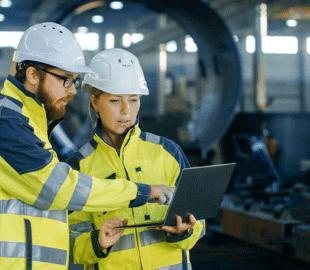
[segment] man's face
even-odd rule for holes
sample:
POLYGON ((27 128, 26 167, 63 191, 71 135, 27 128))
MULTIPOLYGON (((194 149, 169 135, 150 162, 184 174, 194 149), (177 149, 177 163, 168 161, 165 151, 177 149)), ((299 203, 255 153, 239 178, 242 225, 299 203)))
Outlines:
MULTIPOLYGON (((66 106, 68 102, 72 100, 74 95, 76 94, 76 89, 73 83, 69 88, 64 88, 64 80, 46 72, 45 76, 42 76, 38 85, 36 93, 40 101, 44 104, 47 115, 47 121, 57 120, 64 117, 66 110, 66 106)), ((79 74, 65 71, 57 68, 50 68, 47 70, 56 74, 70 78, 77 78, 79 74)))

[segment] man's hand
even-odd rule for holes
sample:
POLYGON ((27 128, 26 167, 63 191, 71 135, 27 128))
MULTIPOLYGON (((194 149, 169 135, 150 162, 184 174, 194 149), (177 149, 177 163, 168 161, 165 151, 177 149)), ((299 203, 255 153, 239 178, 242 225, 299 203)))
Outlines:
POLYGON ((155 202, 161 205, 163 204, 168 205, 170 204, 172 199, 175 188, 176 187, 171 187, 164 185, 151 185, 151 189, 150 196, 148 202, 152 203, 156 203, 155 202))
POLYGON ((195 217, 191 214, 189 217, 189 223, 182 223, 182 218, 179 216, 176 217, 176 225, 174 226, 165 226, 149 228, 151 230, 162 230, 167 232, 171 234, 175 234, 176 235, 188 230, 194 227, 196 221, 195 217))
POLYGON ((112 218, 108 219, 105 219, 100 228, 99 237, 99 242, 101 249, 105 249, 115 244, 118 240, 122 234, 124 230, 122 229, 115 229, 115 227, 126 226, 127 226, 128 222, 128 218, 127 218, 122 221, 122 219, 120 218, 112 218))

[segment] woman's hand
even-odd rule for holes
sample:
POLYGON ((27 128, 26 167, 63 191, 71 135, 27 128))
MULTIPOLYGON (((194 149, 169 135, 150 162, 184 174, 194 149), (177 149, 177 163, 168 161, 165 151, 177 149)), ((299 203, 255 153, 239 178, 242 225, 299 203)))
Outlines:
POLYGON ((179 216, 176 217, 176 225, 174 226, 163 226, 150 228, 148 229, 158 230, 162 230, 174 235, 181 234, 181 233, 190 229, 193 228, 196 222, 196 221, 195 217, 191 214, 189 217, 189 223, 184 223, 182 222, 182 218, 179 216))
POLYGON ((123 233, 124 229, 117 229, 114 227, 127 226, 128 222, 128 218, 127 218, 122 221, 122 219, 120 218, 111 218, 109 219, 105 219, 100 228, 99 237, 99 242, 101 249, 105 249, 115 244, 123 233))

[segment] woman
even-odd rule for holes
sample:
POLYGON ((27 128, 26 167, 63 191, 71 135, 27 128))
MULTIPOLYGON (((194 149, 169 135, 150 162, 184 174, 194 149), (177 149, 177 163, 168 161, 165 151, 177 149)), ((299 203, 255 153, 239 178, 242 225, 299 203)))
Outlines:
MULTIPOLYGON (((140 95, 145 95, 149 93, 138 59, 130 53, 121 49, 109 49, 98 54, 92 59, 90 66, 95 74, 87 74, 84 79, 83 90, 91 92, 90 107, 96 112, 98 119, 93 138, 72 158, 70 163, 84 173, 111 179, 126 177, 130 181, 141 183, 166 185, 171 187, 175 187, 182 169, 189 167, 189 163, 180 147, 169 139, 146 132, 140 130, 137 116, 140 108, 140 95)), ((189 258, 189 251, 204 234, 204 222, 198 221, 191 215, 188 223, 183 223, 181 217, 177 217, 177 224, 173 226, 156 227, 151 230, 147 228, 126 229, 122 231, 113 228, 119 224, 129 225, 149 221, 159 221, 165 217, 168 206, 161 206, 148 203, 144 206, 132 209, 126 208, 114 211, 96 213, 76 212, 70 213, 69 220, 71 225, 72 245, 72 259, 74 263, 84 264, 86 269, 144 269, 191 269, 189 258)))

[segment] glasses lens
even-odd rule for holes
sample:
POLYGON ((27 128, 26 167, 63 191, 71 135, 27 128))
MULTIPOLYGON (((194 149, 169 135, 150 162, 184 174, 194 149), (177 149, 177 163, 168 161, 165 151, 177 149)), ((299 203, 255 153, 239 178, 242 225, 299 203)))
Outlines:
POLYGON ((81 78, 74 79, 72 78, 66 78, 64 81, 64 87, 66 88, 70 88, 74 82, 75 89, 76 87, 77 89, 80 85, 82 80, 81 79, 81 78))
POLYGON ((74 81, 74 79, 70 78, 65 78, 64 81, 64 87, 66 88, 70 88, 74 81))
POLYGON ((81 85, 82 80, 79 78, 77 78, 74 83, 76 89, 77 88, 81 85))

